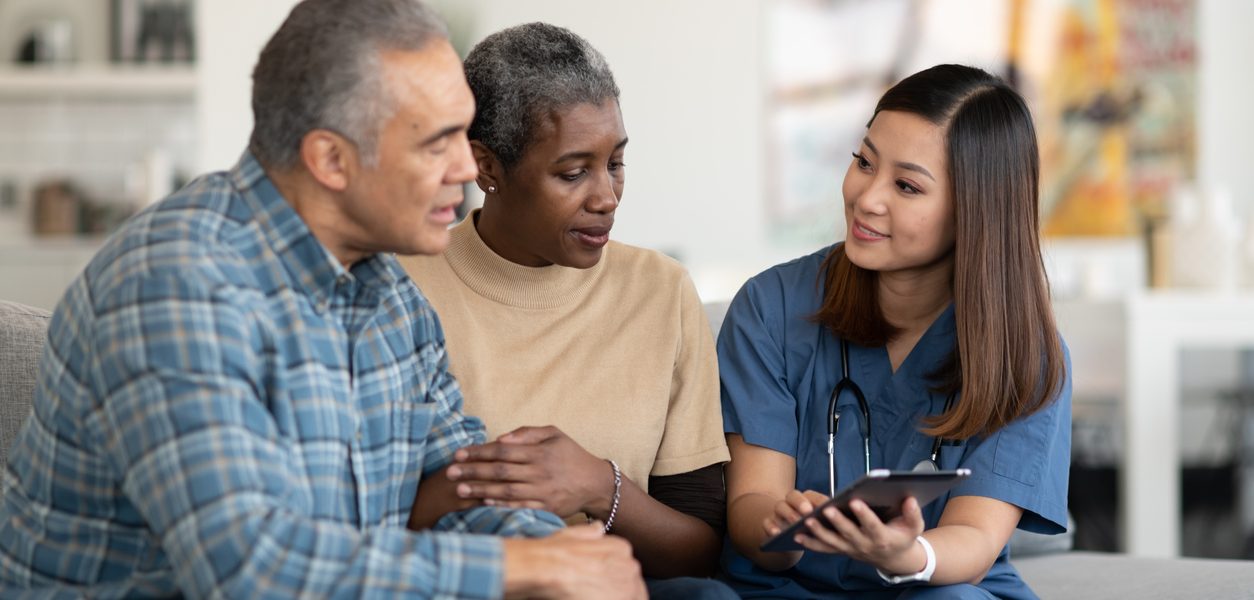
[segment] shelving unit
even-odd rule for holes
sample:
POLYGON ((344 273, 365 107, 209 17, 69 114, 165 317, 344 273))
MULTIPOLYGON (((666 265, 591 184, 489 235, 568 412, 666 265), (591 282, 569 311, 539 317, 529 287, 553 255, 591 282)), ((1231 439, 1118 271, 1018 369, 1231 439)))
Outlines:
POLYGON ((194 100, 197 81, 195 67, 191 65, 157 65, 125 66, 103 65, 71 65, 51 67, 0 67, 0 99, 101 98, 133 99, 138 98, 164 98, 194 100))

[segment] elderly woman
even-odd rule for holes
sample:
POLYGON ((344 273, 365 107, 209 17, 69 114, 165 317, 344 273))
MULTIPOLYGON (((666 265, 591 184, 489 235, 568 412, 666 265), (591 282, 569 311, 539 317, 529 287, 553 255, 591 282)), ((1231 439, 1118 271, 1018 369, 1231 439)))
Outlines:
POLYGON ((479 170, 477 182, 486 195, 483 207, 454 229, 444 256, 409 258, 405 267, 438 312, 446 334, 451 370, 463 386, 466 412, 482 417, 494 442, 459 452, 447 474, 459 498, 491 504, 544 508, 570 520, 594 519, 632 543, 655 596, 702 587, 709 598, 731 593, 719 583, 692 579, 658 582, 662 578, 714 573, 726 514, 721 464, 729 459, 723 434, 714 342, 693 284, 681 265, 659 253, 609 241, 623 192, 627 138, 618 102, 619 90, 603 57, 582 38, 563 28, 534 22, 492 34, 471 50, 464 67, 478 106, 469 134, 479 170))

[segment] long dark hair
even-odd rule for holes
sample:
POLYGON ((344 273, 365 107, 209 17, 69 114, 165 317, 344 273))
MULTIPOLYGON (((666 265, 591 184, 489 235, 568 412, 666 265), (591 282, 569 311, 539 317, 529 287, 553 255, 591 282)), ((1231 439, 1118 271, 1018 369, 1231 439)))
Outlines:
MULTIPOLYGON (((1039 157, 1036 137, 1029 110, 1021 96, 1001 80, 981 70, 961 65, 938 65, 904 79, 885 93, 874 112, 901 111, 921 116, 945 130, 950 193, 954 203, 955 233, 953 288, 957 348, 936 378, 936 390, 951 391, 961 388, 962 398, 948 412, 926 419, 924 433, 954 440, 994 432, 1017 418, 1042 409, 1057 395, 1065 377, 1065 364, 1052 313, 1039 242, 1039 157)), ((877 296, 877 273, 855 266, 838 246, 825 260, 823 271, 824 302, 814 318, 837 335, 861 345, 884 345, 900 333, 882 315, 877 296)))

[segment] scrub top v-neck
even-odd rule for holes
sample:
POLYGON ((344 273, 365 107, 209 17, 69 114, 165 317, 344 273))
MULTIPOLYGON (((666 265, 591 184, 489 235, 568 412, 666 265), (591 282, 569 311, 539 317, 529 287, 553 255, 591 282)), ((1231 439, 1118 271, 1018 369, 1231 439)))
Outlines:
MULTIPOLYGON (((725 431, 741 435, 745 442, 788 454, 796 460, 796 488, 828 493, 826 421, 829 396, 842 375, 840 339, 810 318, 821 305, 821 263, 834 246, 770 269, 748 281, 731 303, 717 342, 725 431)), ((968 468, 974 472, 970 479, 922 509, 928 530, 935 527, 949 498, 970 495, 999 499, 1024 509, 1019 528, 1040 533, 1059 533, 1065 530, 1067 482, 1070 451, 1070 383, 1067 379, 1058 398, 1047 407, 992 434, 942 446, 937 460, 941 469, 968 468)), ((956 346, 953 305, 937 318, 894 373, 886 349, 849 344, 849 375, 865 392, 871 416, 871 467, 908 470, 931 453, 933 439, 917 431, 924 417, 942 412, 947 394, 933 390, 929 375, 936 372, 956 346)), ((896 597, 906 586, 888 586, 870 565, 839 556, 806 551, 797 566, 778 574, 759 569, 727 543, 724 548, 723 575, 744 597, 787 598, 896 597)), ((864 474, 863 423, 853 394, 845 393, 836 402, 842 421, 836 437, 837 490, 864 474)), ((1005 548, 978 590, 1003 598, 1035 598, 1010 564, 1005 548)))

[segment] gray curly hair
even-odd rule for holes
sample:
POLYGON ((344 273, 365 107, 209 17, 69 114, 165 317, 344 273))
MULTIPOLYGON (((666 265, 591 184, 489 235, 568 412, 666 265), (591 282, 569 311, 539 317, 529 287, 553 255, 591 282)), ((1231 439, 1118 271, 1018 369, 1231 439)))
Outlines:
POLYGON ((382 124, 394 114, 395 104, 383 84, 379 56, 384 50, 419 51, 434 39, 448 39, 446 25, 434 12, 418 0, 305 0, 296 5, 282 25, 266 45, 253 72, 252 108, 255 122, 248 147, 257 159, 269 167, 288 168, 296 164, 303 135, 317 128, 338 132, 356 145, 364 163, 371 166, 377 162, 377 138, 382 124))
POLYGON ((490 35, 474 47, 465 60, 466 75, 477 104, 476 113, 468 134, 471 140, 478 140, 494 153, 505 169, 517 165, 543 117, 556 110, 583 103, 598 104, 611 98, 617 101, 620 93, 605 58, 585 40, 567 29, 537 22, 512 27, 490 35))

